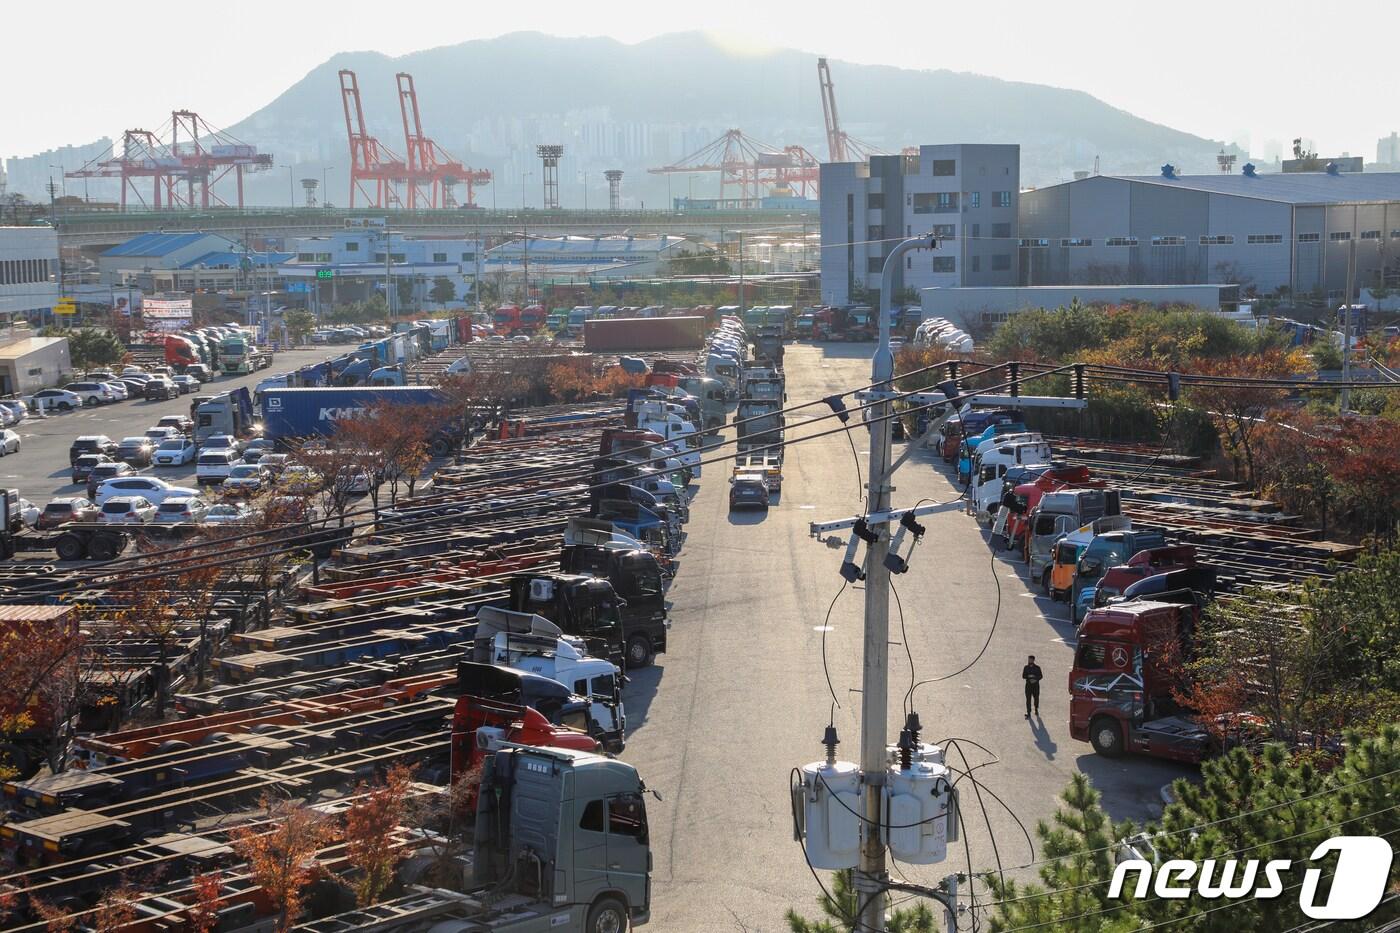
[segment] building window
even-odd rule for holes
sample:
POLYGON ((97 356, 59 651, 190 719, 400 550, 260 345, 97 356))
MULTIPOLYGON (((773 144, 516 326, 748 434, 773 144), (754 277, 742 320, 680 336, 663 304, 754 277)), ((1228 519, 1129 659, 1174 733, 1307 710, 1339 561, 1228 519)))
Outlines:
POLYGON ((955 257, 934 257, 932 260, 932 271, 935 273, 952 273, 956 272, 956 261, 955 257))
POLYGON ((884 194, 878 193, 868 193, 866 196, 866 206, 868 210, 884 209, 884 194))
POLYGON ((309 263, 314 261, 314 254, 310 253, 297 253, 297 261, 309 263))
POLYGON ((1233 235, 1204 235, 1199 238, 1199 243, 1204 246, 1221 245, 1233 245, 1234 241, 1233 235))
POLYGON ((935 212, 957 211, 959 207, 959 195, 955 192, 944 192, 936 194, 936 201, 935 212))
POLYGON ((1011 193, 1008 191, 998 191, 993 193, 993 206, 1000 208, 1008 208, 1011 204, 1011 193))
POLYGON ((1390 239, 1400 239, 1400 229, 1395 229, 1390 232, 1390 239))
POLYGON ((444 252, 433 253, 433 262, 438 263, 445 263, 447 260, 447 254, 444 252))
POLYGON ((1250 245, 1261 245, 1280 244, 1282 241, 1282 234, 1252 234, 1247 236, 1247 243, 1250 245))
POLYGON ((1299 233, 1297 236, 1297 242, 1302 243, 1316 243, 1320 241, 1320 233, 1299 233))
POLYGON ((940 238, 955 238, 957 234, 956 231, 956 225, 950 224, 937 224, 932 227, 931 232, 933 236, 940 238))
POLYGON ((980 272, 980 256, 974 254, 971 258, 971 272, 975 273, 980 272))
POLYGON ((473 253, 465 252, 461 254, 461 262, 475 262, 475 254, 473 253))
POLYGON ((973 209, 980 208, 980 192, 973 191, 968 193, 969 201, 969 207, 973 209))
POLYGON ((344 246, 346 252, 358 252, 360 247, 359 241, 347 241, 344 246))
POLYGON ((913 194, 912 205, 914 214, 922 214, 931 213, 935 210, 936 200, 935 195, 928 193, 913 194))
POLYGON ((1093 242, 1092 238, 1061 238, 1060 243, 1061 247, 1088 247, 1092 246, 1093 242))
POLYGON ((1120 236, 1118 237, 1110 237, 1105 240, 1105 245, 1111 247, 1136 247, 1138 244, 1138 238, 1134 236, 1120 236))
POLYGON ((1334 231, 1329 234, 1329 241, 1342 242, 1350 241, 1351 237, 1350 231, 1334 231))
POLYGON ((992 234, 993 238, 1004 239, 1010 238, 1011 234, 1011 225, 1008 223, 996 223, 992 225, 992 234))
POLYGON ((1381 230, 1369 230, 1360 232, 1360 239, 1365 240, 1377 240, 1381 239, 1381 230))
POLYGON ((1185 236, 1164 235, 1162 236, 1153 236, 1151 241, 1153 246, 1185 246, 1185 236))
POLYGON ((906 269, 912 271, 912 256, 908 256, 906 259, 906 269))
POLYGON ((867 239, 872 242, 884 239, 884 229, 883 225, 870 225, 867 229, 867 239))
POLYGON ((956 175, 956 160, 944 160, 936 159, 932 161, 932 176, 948 177, 956 175))
POLYGON ((1021 238, 1018 245, 1023 249, 1028 248, 1044 248, 1049 246, 1049 240, 1045 238, 1021 238))
POLYGON ((41 376, 45 373, 42 367, 37 367, 35 368, 31 368, 27 370, 27 375, 32 377, 37 376, 41 376))
POLYGON ((1011 258, 1010 254, 994 254, 991 258, 991 267, 993 271, 1009 271, 1011 267, 1011 258))
POLYGON ((970 237, 975 240, 980 239, 980 224, 975 223, 971 225, 971 232, 970 237))
POLYGON ((880 274, 883 269, 883 257, 869 257, 867 261, 867 274, 880 274))

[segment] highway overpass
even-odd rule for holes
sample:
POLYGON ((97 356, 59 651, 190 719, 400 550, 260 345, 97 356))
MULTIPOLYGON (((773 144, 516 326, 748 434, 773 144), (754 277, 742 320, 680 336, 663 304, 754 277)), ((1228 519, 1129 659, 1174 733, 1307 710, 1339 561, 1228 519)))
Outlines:
POLYGON ((57 223, 61 245, 85 248, 107 247, 148 231, 207 231, 239 238, 246 234, 283 237, 323 235, 350 227, 382 224, 399 233, 414 235, 443 235, 500 238, 528 230, 531 235, 677 235, 717 239, 722 232, 742 230, 746 232, 818 230, 820 214, 813 210, 691 211, 517 210, 448 209, 444 210, 375 210, 250 208, 195 211, 58 212, 57 223))

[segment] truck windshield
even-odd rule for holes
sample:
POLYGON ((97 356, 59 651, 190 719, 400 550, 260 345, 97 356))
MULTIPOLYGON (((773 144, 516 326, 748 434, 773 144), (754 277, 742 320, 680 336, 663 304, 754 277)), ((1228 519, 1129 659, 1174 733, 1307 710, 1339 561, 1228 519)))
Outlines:
POLYGON ((1056 547, 1055 559, 1058 564, 1070 564, 1075 562, 1077 549, 1075 545, 1067 543, 1061 543, 1056 547))
POLYGON ((1034 534, 1038 536, 1048 535, 1054 533, 1056 526, 1056 516, 1053 514, 1042 514, 1037 517, 1034 529, 1034 534))

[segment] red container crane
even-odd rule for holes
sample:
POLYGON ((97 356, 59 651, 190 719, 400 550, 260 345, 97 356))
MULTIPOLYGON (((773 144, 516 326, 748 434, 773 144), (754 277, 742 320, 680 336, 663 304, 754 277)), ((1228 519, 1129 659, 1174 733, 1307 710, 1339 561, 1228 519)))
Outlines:
POLYGON ((344 68, 339 73, 343 107, 351 156, 350 179, 350 208, 356 208, 357 193, 369 202, 362 206, 377 208, 402 207, 397 185, 409 179, 409 170, 405 160, 388 149, 366 130, 357 78, 353 71, 344 68))
POLYGON ((440 208, 458 207, 453 192, 455 184, 466 184, 466 198, 461 207, 475 207, 474 189, 491 183, 492 175, 489 170, 466 167, 423 133, 415 85, 411 74, 397 73, 396 78, 407 152, 408 206, 412 210, 421 207, 440 208))

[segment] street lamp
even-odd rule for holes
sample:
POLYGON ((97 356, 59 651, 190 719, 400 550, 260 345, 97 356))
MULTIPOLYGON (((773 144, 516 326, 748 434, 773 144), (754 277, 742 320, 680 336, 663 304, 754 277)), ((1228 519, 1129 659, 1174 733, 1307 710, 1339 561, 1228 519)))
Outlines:
POLYGON ((289 204, 294 210, 296 205, 293 171, 293 166, 289 165, 283 165, 279 164, 279 167, 288 169, 289 175, 289 204))
POLYGON ((333 166, 323 167, 322 194, 322 207, 328 209, 330 206, 328 194, 327 176, 328 172, 336 168, 333 166))

